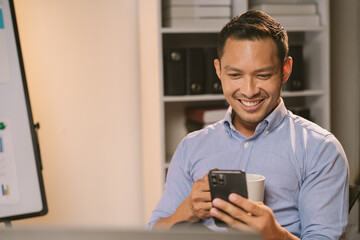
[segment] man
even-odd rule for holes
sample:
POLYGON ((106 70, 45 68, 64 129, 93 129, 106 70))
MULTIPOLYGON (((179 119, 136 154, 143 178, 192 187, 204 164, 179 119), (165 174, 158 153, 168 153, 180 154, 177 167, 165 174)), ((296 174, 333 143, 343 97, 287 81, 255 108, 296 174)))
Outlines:
POLYGON ((244 229, 250 228, 260 232, 265 239, 338 239, 344 232, 347 224, 348 204, 348 166, 345 154, 339 142, 331 133, 287 110, 281 97, 281 85, 290 77, 293 60, 288 55, 288 41, 286 31, 271 17, 259 11, 249 11, 231 21, 220 31, 218 42, 218 58, 214 62, 217 74, 222 84, 224 95, 230 106, 224 120, 199 131, 189 134, 179 145, 173 157, 168 173, 164 193, 152 215, 149 224, 151 228, 169 228, 180 221, 200 222, 211 229, 217 230, 212 217, 218 217, 233 228, 244 229), (224 169, 241 169, 249 173, 265 175, 265 190, 264 203, 254 202, 235 194, 229 196, 230 203, 217 199, 211 202, 207 172, 213 168, 224 169))

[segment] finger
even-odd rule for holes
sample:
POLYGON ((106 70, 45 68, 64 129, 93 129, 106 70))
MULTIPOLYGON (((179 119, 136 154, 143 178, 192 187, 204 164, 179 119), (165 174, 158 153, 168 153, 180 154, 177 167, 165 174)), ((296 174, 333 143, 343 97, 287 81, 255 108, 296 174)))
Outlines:
POLYGON ((255 202, 252 201, 241 196, 233 193, 229 195, 229 201, 237 206, 238 206, 244 210, 245 211, 252 214, 252 215, 259 216, 263 214, 264 212, 259 203, 255 202))
MULTIPOLYGON (((202 203, 198 203, 193 206, 194 210, 199 213, 204 212, 209 212, 211 208, 212 208, 212 204, 209 202, 200 202, 202 203)), ((211 213, 207 213, 209 214, 211 213)))
POLYGON ((227 214, 215 208, 211 208, 210 210, 210 214, 214 217, 215 217, 221 220, 230 226, 230 227, 238 229, 244 231, 253 231, 253 230, 250 226, 245 223, 233 218, 227 214))
POLYGON ((202 219, 208 219, 212 218, 212 215, 210 213, 210 209, 206 209, 208 210, 203 210, 199 212, 199 217, 202 219))
POLYGON ((235 219, 237 219, 243 222, 248 223, 251 221, 251 214, 249 214, 245 211, 239 207, 234 205, 233 204, 218 198, 217 198, 212 201, 214 207, 220 209, 225 212, 230 216, 235 219))
POLYGON ((208 219, 212 217, 210 213, 210 208, 211 210, 212 206, 211 202, 206 202, 208 203, 202 202, 200 203, 196 203, 198 204, 193 205, 193 212, 197 217, 201 218, 208 219))
POLYGON ((208 189, 209 189, 209 185, 208 174, 205 174, 204 177, 195 181, 194 184, 200 185, 208 189))
POLYGON ((204 181, 204 185, 205 184, 207 189, 210 190, 209 184, 208 173, 207 174, 206 173, 202 179, 204 181))
POLYGON ((208 211, 213 207, 211 202, 202 202, 201 205, 201 209, 204 210, 208 211))
POLYGON ((211 196, 210 192, 207 192, 197 191, 193 193, 191 197, 192 201, 197 202, 211 202, 211 196))
POLYGON ((203 177, 202 179, 206 181, 207 179, 208 181, 208 173, 206 173, 203 177))
POLYGON ((208 185, 200 183, 195 184, 197 185, 193 185, 193 191, 198 192, 205 192, 210 193, 210 189, 208 185))
POLYGON ((202 191, 209 192, 210 192, 210 187, 208 178, 205 179, 207 180, 202 181, 201 184, 202 191))

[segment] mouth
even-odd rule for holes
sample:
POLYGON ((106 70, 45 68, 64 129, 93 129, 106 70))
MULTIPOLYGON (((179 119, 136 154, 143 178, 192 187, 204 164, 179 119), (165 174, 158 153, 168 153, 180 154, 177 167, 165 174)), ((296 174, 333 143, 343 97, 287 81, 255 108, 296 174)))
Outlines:
POLYGON ((259 103, 263 101, 264 100, 250 101, 240 100, 242 99, 238 100, 244 105, 248 107, 257 106, 255 105, 261 104, 259 103))
POLYGON ((251 111, 251 110, 253 111, 258 109, 262 103, 263 103, 264 99, 252 100, 251 101, 242 99, 238 99, 238 100, 241 104, 246 110, 251 111))

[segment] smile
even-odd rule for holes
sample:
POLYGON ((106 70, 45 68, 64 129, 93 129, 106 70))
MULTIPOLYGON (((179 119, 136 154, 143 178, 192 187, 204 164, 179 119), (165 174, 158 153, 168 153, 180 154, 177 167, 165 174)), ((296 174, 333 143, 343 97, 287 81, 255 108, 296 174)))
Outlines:
POLYGON ((245 106, 248 107, 253 107, 258 105, 264 100, 252 101, 238 100, 245 106))

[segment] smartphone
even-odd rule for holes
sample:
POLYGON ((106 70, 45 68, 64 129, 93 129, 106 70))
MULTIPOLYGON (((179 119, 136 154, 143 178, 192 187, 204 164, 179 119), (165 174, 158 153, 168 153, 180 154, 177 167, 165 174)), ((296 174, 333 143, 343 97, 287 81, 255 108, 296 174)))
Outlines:
MULTIPOLYGON (((208 175, 211 195, 211 199, 219 198, 229 202, 228 198, 231 193, 235 193, 242 196, 246 198, 248 197, 247 191, 246 176, 246 172, 239 170, 211 170, 208 175)), ((219 219, 215 218, 215 224, 224 227, 225 223, 219 219)))

